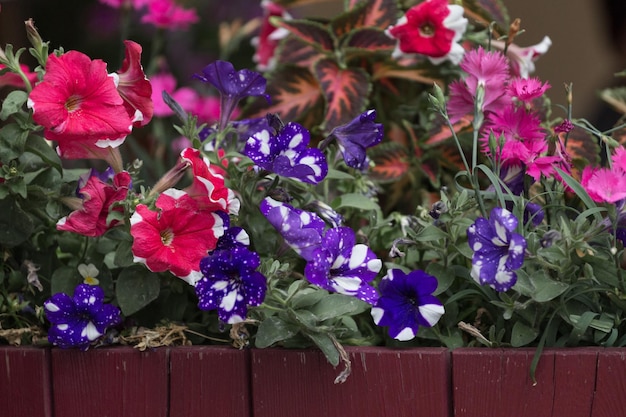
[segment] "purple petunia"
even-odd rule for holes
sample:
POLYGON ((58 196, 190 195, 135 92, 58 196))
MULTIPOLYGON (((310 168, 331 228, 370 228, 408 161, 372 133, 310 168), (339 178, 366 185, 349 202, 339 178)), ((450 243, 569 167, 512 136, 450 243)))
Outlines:
POLYGON ((312 259, 313 253, 321 244, 322 240, 322 236, 325 226, 324 221, 315 214, 294 207, 288 204, 274 200, 270 197, 266 197, 260 204, 260 210, 274 228, 279 231, 287 244, 303 258, 308 261, 312 259))
POLYGON ((219 128, 222 130, 226 127, 234 110, 241 99, 251 96, 265 96, 269 101, 269 97, 265 92, 267 81, 261 74, 255 71, 244 69, 237 71, 230 62, 218 60, 210 64, 203 69, 201 74, 195 74, 194 78, 211 84, 218 89, 221 97, 220 110, 220 117, 219 128))
POLYGON ((517 226, 518 220, 512 213, 505 209, 497 207, 492 210, 489 220, 480 217, 468 228, 467 233, 469 246, 473 251, 471 277, 482 285, 486 284, 491 286, 498 291, 507 291, 515 284, 517 277, 514 271, 522 266, 526 247, 526 241, 523 236, 513 232, 517 226))
POLYGON ((325 178, 328 171, 328 167, 324 153, 316 148, 309 148, 310 135, 307 129, 297 123, 292 123, 287 124, 275 134, 269 129, 265 129, 253 135, 247 141, 243 153, 251 159, 256 165, 265 170, 306 183, 317 184, 325 178))
POLYGON ((109 327, 117 325, 121 322, 121 314, 119 309, 112 305, 103 303, 104 293, 101 287, 84 284, 77 285, 72 298, 64 293, 56 293, 44 303, 45 315, 52 325, 48 333, 48 339, 51 344, 64 348, 78 348, 86 350, 90 344, 104 334, 109 327))
POLYGON ((309 282, 327 290, 355 297, 373 305, 378 297, 376 290, 368 284, 375 278, 382 266, 381 260, 364 244, 355 244, 355 238, 354 231, 347 227, 338 227, 327 231, 319 247, 312 251, 311 258, 305 268, 305 276, 309 282))
POLYGON ((219 239, 216 250, 212 251, 209 255, 201 260, 200 267, 203 277, 196 283, 195 290, 199 300, 198 305, 201 310, 217 310, 220 321, 230 324, 239 323, 245 320, 249 306, 258 306, 264 301, 266 289, 266 277, 256 270, 260 264, 260 258, 258 254, 248 249, 249 237, 243 229, 234 227, 227 230, 223 236, 219 239))
POLYGON ((420 270, 415 270, 406 275, 401 269, 390 269, 379 285, 380 297, 371 311, 374 322, 380 326, 388 326, 389 335, 393 338, 402 341, 413 339, 417 333, 419 326, 432 327, 445 312, 442 303, 432 294, 436 289, 438 284, 436 278, 420 270))
POLYGON ((324 142, 334 137, 337 140, 339 148, 343 155, 345 163, 350 167, 361 170, 367 167, 367 161, 366 149, 374 146, 381 142, 383 138, 383 125, 379 123, 375 123, 376 114, 376 110, 368 110, 346 124, 335 128, 330 132, 329 136, 324 142))

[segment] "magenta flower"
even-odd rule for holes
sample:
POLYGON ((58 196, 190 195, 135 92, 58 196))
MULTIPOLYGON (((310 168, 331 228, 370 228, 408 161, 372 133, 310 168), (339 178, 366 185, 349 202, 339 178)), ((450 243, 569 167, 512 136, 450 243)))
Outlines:
POLYGON ((511 96, 516 98, 525 103, 530 103, 533 99, 541 97, 550 86, 549 82, 543 83, 537 78, 515 78, 510 81, 509 88, 509 92, 511 96))
POLYGON ((406 275, 401 269, 390 269, 379 285, 380 296, 375 306, 370 310, 375 323, 380 326, 388 326, 389 335, 393 338, 402 341, 412 340, 417 334, 419 326, 430 327, 434 326, 445 312, 443 305, 432 293, 436 290, 438 284, 436 278, 420 270, 415 270, 406 275))
POLYGON ((138 127, 147 125, 152 118, 153 112, 152 87, 145 75, 141 63, 141 55, 142 49, 140 45, 132 41, 124 40, 125 48, 125 58, 123 61, 121 70, 116 74, 118 79, 117 86, 117 90, 124 101, 124 105, 129 115, 134 122, 134 126, 138 127))
POLYGON ((270 18, 276 16, 287 20, 292 18, 284 7, 270 0, 264 0, 260 2, 263 9, 263 18, 258 36, 252 38, 252 43, 255 48, 255 52, 253 56, 253 60, 257 65, 257 70, 264 71, 272 69, 275 65, 274 53, 279 41, 287 35, 288 31, 276 27, 270 22, 270 18))
POLYGON ((457 65, 463 57, 464 49, 459 43, 467 27, 468 20, 463 17, 463 7, 458 5, 450 5, 447 0, 427 0, 409 9, 403 17, 393 26, 386 30, 387 35, 399 41, 392 56, 396 58, 406 54, 418 54, 426 56, 434 64, 439 64, 447 59, 457 65))
MULTIPOLYGON (((194 8, 186 9, 178 5, 172 0, 152 0, 148 2, 139 2, 142 4, 147 3, 147 11, 140 20, 144 23, 150 23, 159 28, 174 30, 184 30, 188 29, 190 25, 198 22, 199 18, 194 8)), ((135 6, 139 8, 137 0, 135 6)))

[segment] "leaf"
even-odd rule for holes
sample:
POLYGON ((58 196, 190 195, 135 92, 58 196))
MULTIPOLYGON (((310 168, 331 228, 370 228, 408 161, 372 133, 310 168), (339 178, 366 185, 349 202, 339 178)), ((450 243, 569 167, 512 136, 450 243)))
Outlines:
POLYGON ((364 15, 361 26, 364 27, 376 27, 381 29, 385 29, 391 25, 393 25, 397 22, 399 11, 398 5, 396 0, 349 0, 348 4, 348 8, 361 7, 360 2, 365 3, 364 15))
POLYGON ((397 143, 383 143, 374 148, 370 152, 370 159, 374 162, 374 166, 370 171, 372 179, 381 182, 389 182, 398 180, 406 174, 409 170, 411 165, 409 156, 405 147, 397 143))
POLYGON ((0 129, 0 154, 1 160, 7 162, 13 159, 16 159, 20 157, 24 151, 24 147, 28 136, 28 131, 22 130, 16 123, 10 123, 0 129))
POLYGON ((292 35, 322 51, 331 51, 334 49, 334 45, 333 39, 328 29, 320 23, 309 20, 302 20, 296 19, 286 20, 276 17, 271 17, 271 22, 274 26, 288 30, 292 35))
POLYGON ((324 124, 329 129, 342 125, 350 121, 364 110, 371 87, 367 73, 363 70, 359 68, 340 68, 336 61, 329 59, 322 59, 315 64, 314 68, 314 72, 320 83, 320 86, 326 100, 326 112, 324 124))
POLYGON ((75 287, 79 285, 84 280, 76 268, 66 266, 62 266, 55 269, 50 279, 51 279, 51 294, 64 293, 71 297, 73 295, 75 287))
POLYGON ((438 284, 437 288, 433 294, 435 296, 442 293, 448 289, 453 283, 455 279, 456 274, 453 268, 445 266, 436 262, 431 262, 426 269, 426 273, 427 273, 437 278, 438 284))
POLYGON ((292 36, 287 36, 280 42, 276 52, 276 61, 279 63, 289 63, 305 68, 312 68, 314 62, 322 58, 323 56, 316 48, 296 37, 292 36))
POLYGON ((54 168, 60 173, 63 174, 62 168, 61 161, 57 153, 42 137, 35 135, 28 135, 26 142, 25 151, 32 153, 40 157, 45 163, 50 164, 54 168))
POLYGON ((511 345, 514 347, 521 347, 527 345, 536 339, 539 333, 538 331, 528 326, 520 321, 517 321, 513 326, 511 336, 511 345))
POLYGON ((568 284, 553 280, 549 278, 543 273, 536 273, 529 276, 529 279, 534 288, 534 294, 532 294, 533 300, 540 303, 546 302, 556 298, 568 290, 569 286, 568 284))
POLYGON ((276 343, 290 338, 297 334, 299 330, 297 326, 288 323, 276 316, 271 316, 262 321, 258 328, 255 339, 255 347, 260 348, 265 348, 271 346, 276 343))
POLYGON ((377 203, 371 198, 363 195, 355 193, 348 193, 334 199, 331 205, 334 209, 338 209, 342 208, 347 207, 357 208, 363 210, 377 210, 379 207, 377 203))
POLYGON ((626 114, 626 87, 621 86, 619 87, 608 88, 600 91, 600 98, 607 103, 616 111, 622 114, 626 114))
POLYGON ((489 26, 493 21, 497 24, 493 27, 496 38, 508 32, 509 18, 505 8, 500 0, 463 0, 462 4, 465 10, 466 16, 478 22, 485 27, 489 26))
POLYGON ((318 347, 323 353, 328 361, 331 365, 336 366, 339 364, 340 356, 339 352, 337 348, 330 337, 326 334, 312 333, 307 333, 307 335, 318 347))
POLYGON ((356 28, 362 27, 365 21, 365 17, 367 12, 367 2, 360 2, 345 12, 338 15, 331 20, 330 25, 332 32, 337 38, 341 38, 356 28))
POLYGON ((23 210, 11 199, 2 199, 0 202, 0 213, 3 213, 0 217, 0 246, 5 246, 11 248, 16 246, 27 240, 34 231, 34 225, 30 216, 23 210))
POLYGON ((2 108, 0 112, 0 120, 6 120, 11 115, 21 110, 24 104, 28 98, 28 94, 24 91, 18 90, 14 90, 8 94, 2 103, 2 108))
POLYGON ((363 28, 352 32, 344 43, 342 48, 347 56, 351 57, 357 54, 377 52, 387 54, 392 52, 395 47, 395 41, 387 36, 382 30, 371 28, 363 28))
POLYGON ((372 76, 372 80, 376 81, 387 78, 396 78, 409 80, 429 85, 432 85, 441 81, 428 75, 427 69, 400 67, 391 63, 383 62, 373 64, 372 76))
POLYGON ((344 315, 355 315, 364 311, 368 308, 368 304, 354 297, 341 294, 327 294, 327 295, 316 304, 315 304, 311 310, 320 321, 338 317, 344 315))
POLYGON ((137 265, 123 269, 118 278, 116 285, 116 297, 123 314, 127 316, 131 315, 143 308, 158 297, 160 290, 160 280, 158 275, 146 269, 145 267, 137 265))

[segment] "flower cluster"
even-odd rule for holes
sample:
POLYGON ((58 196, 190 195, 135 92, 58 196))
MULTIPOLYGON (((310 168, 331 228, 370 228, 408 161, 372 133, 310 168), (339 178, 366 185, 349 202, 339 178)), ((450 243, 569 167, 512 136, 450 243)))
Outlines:
MULTIPOLYGON (((296 17, 288 4, 264 0, 250 24, 235 23, 220 28, 222 52, 240 50, 233 62, 247 61, 237 42, 250 42, 249 68, 238 68, 226 59, 212 60, 181 79, 167 66, 168 50, 156 41, 147 61, 138 42, 126 40, 120 70, 108 73, 107 63, 77 50, 50 49, 29 20, 27 29, 37 67, 30 71, 10 45, 0 51, 0 86, 7 90, 0 116, 0 207, 7 215, 0 238, 0 309, 3 327, 47 329, 49 343, 64 349, 127 341, 137 328, 183 323, 193 344, 224 339, 226 330, 236 346, 318 346, 335 366, 342 359, 342 344, 439 345, 454 347, 468 345, 625 344, 626 330, 622 321, 626 231, 626 151, 620 140, 621 125, 603 133, 574 115, 570 88, 565 89, 566 106, 552 106, 550 83, 531 77, 535 62, 551 45, 549 38, 532 47, 518 47, 519 21, 508 22, 501 2, 452 4, 446 0, 425 0, 405 9, 396 1, 346 2, 344 12, 327 20, 296 17)), ((201 17, 172 1, 100 1, 159 28, 157 37, 169 31, 184 32, 201 17)))

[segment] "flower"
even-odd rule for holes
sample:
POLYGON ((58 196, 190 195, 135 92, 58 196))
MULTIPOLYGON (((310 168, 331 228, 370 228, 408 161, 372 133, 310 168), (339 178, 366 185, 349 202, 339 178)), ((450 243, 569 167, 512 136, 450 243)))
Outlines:
POLYGON ((406 274, 402 270, 395 268, 389 270, 379 285, 380 296, 371 313, 375 323, 380 326, 388 326, 389 335, 393 338, 402 341, 413 339, 417 334, 419 326, 433 327, 444 313, 444 308, 440 301, 431 294, 437 289, 437 279, 421 270, 416 270, 406 274))
POLYGON ((217 248, 201 261, 200 266, 203 276, 194 286, 199 300, 198 305, 201 310, 213 310, 217 309, 219 318, 222 322, 231 324, 243 322, 247 315, 247 307, 252 306, 258 306, 263 302, 266 290, 266 277, 256 270, 260 264, 260 257, 246 247, 250 239, 242 228, 230 228, 218 241, 217 248))
POLYGON ((124 105, 129 115, 134 122, 134 127, 144 126, 149 123, 152 118, 153 112, 152 86, 144 74, 141 64, 141 55, 142 49, 140 45, 133 41, 125 40, 125 56, 121 69, 117 74, 117 90, 124 101, 124 105))
MULTIPOLYGON (((547 35, 538 44, 528 47, 520 47, 514 43, 507 46, 507 57, 509 58, 513 74, 514 74, 523 78, 528 78, 530 74, 535 71, 535 67, 534 63, 538 58, 546 53, 550 47, 552 43, 551 39, 547 35)), ((505 50, 505 42, 495 40, 491 42, 493 46, 501 50, 505 50)))
POLYGON ((374 279, 382 267, 382 262, 365 244, 356 244, 354 233, 349 227, 339 227, 327 230, 319 246, 312 252, 311 257, 305 268, 305 276, 308 281, 325 289, 347 295, 353 296, 373 305, 378 297, 376 290, 368 284, 374 279))
POLYGON ((427 0, 407 10, 404 16, 393 26, 387 29, 386 33, 391 37, 398 40, 393 56, 397 57, 406 54, 418 54, 425 55, 434 64, 438 64, 447 59, 457 65, 462 58, 464 51, 459 42, 465 31, 468 23, 467 19, 463 17, 463 7, 458 5, 449 5, 447 0, 427 0))
POLYGON ((147 3, 147 11, 140 20, 144 23, 150 23, 159 28, 174 30, 182 30, 186 29, 192 24, 196 23, 199 19, 195 9, 186 9, 178 5, 172 0, 149 0, 141 3, 147 3))
POLYGON ((119 309, 113 305, 103 303, 104 292, 99 286, 84 284, 80 284, 75 288, 73 298, 64 293, 56 293, 44 303, 46 317, 52 324, 48 333, 48 339, 51 344, 63 348, 79 348, 85 350, 97 339, 105 333, 107 329, 120 323, 121 317, 119 309))
POLYGON ((134 261, 145 264, 152 272, 168 271, 192 285, 201 278, 199 261, 210 251, 215 249, 218 238, 224 234, 224 227, 222 218, 217 213, 207 213, 201 210, 195 200, 183 191, 171 188, 165 191, 157 198, 156 205, 157 211, 150 210, 146 205, 140 204, 130 219, 131 228, 130 232, 133 237, 132 253, 134 261))
POLYGON ((79 264, 77 268, 80 274, 83 278, 85 284, 92 285, 98 285, 99 281, 96 277, 98 276, 99 272, 96 266, 92 263, 88 264, 89 265, 83 264, 79 264))
POLYGON ((270 0, 261 0, 261 6, 263 9, 263 21, 258 35, 252 39, 252 43, 255 48, 255 52, 252 59, 257 63, 257 69, 260 71, 268 70, 274 67, 275 63, 274 53, 280 40, 284 38, 288 35, 288 31, 277 28, 270 22, 270 17, 276 16, 288 20, 293 18, 291 16, 284 7, 270 0))
POLYGON ((467 230, 468 242, 473 252, 471 274, 472 278, 481 284, 487 284, 499 291, 506 291, 514 285, 517 279, 514 269, 519 269, 524 261, 524 253, 526 249, 526 241, 523 236, 513 232, 517 226, 518 220, 510 211, 497 207, 491 211, 489 220, 482 217, 478 218, 467 230))

